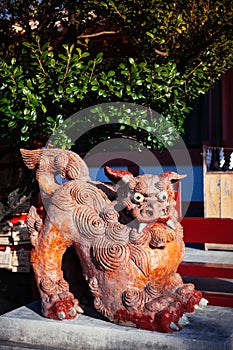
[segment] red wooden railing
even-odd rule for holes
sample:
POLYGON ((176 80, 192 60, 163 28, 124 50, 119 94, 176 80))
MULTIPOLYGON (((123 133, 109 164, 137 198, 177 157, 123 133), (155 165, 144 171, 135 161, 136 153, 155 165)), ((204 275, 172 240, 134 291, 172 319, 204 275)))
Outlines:
POLYGON ((192 218, 186 217, 181 220, 181 223, 184 229, 184 238, 185 242, 200 243, 212 243, 229 244, 233 244, 233 219, 223 218, 192 218))
MULTIPOLYGON (((208 243, 229 244, 233 244, 233 219, 211 218, 182 218, 181 223, 184 229, 184 241, 191 243, 208 243)), ((191 261, 193 262, 182 262, 178 270, 179 273, 184 276, 194 276, 212 278, 222 278, 233 279, 233 251, 232 254, 232 260, 227 264, 220 263, 216 262, 212 263, 191 261)), ((214 305, 230 307, 233 307, 233 293, 218 292, 212 291, 203 291, 204 297, 209 300, 209 304, 214 305)))

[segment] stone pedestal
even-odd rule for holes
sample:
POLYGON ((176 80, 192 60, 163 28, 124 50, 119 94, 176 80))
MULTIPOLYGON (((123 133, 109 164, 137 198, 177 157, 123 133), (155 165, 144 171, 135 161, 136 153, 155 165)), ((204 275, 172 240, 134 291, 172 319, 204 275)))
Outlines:
POLYGON ((180 332, 171 334, 164 334, 119 326, 98 318, 98 316, 95 312, 88 315, 80 315, 77 319, 70 321, 56 321, 44 318, 40 314, 40 302, 35 303, 25 306, 5 314, 0 317, 0 346, 1 350, 20 349, 61 350, 59 349, 74 350, 132 350, 148 350, 152 349, 161 350, 211 350, 233 350, 233 309, 229 308, 215 307, 209 306, 204 310, 188 315, 191 324, 180 332))

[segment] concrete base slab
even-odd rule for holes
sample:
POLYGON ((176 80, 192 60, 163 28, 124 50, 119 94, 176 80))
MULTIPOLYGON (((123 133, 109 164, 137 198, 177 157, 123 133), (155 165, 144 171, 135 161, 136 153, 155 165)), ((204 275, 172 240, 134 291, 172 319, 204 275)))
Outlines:
POLYGON ((233 350, 233 309, 227 308, 209 306, 204 310, 188 315, 191 324, 185 328, 181 332, 170 334, 164 334, 115 325, 111 323, 101 319, 94 312, 91 316, 81 315, 76 319, 71 321, 56 321, 44 318, 40 314, 40 303, 36 302, 5 314, 0 317, 0 350, 32 349, 51 350, 60 350, 64 349, 68 350, 125 350, 150 350, 154 349, 159 350, 223 350, 233 350))

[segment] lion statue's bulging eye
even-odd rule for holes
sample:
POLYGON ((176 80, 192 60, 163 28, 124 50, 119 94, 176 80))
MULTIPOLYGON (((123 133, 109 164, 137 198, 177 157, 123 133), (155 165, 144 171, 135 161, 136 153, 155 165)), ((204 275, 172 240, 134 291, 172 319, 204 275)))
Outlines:
POLYGON ((158 193, 157 197, 160 202, 163 202, 167 200, 168 199, 168 195, 167 191, 163 191, 159 193, 158 193))
POLYGON ((135 193, 134 194, 133 198, 134 202, 138 203, 142 203, 144 201, 144 197, 143 194, 137 192, 135 193))

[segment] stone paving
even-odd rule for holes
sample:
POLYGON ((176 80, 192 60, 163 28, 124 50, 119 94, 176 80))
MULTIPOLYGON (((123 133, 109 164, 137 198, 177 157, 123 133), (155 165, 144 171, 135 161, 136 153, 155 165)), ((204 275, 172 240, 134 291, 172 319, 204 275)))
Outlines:
POLYGON ((66 349, 73 350, 151 350, 182 350, 233 350, 233 314, 231 308, 225 308, 208 306, 207 308, 193 314, 188 314, 190 324, 181 331, 171 334, 164 334, 155 332, 139 330, 134 328, 119 326, 97 318, 95 314, 85 315, 81 315, 73 321, 56 321, 45 318, 40 315, 38 310, 40 306, 38 302, 19 308, 0 317, 0 346, 1 350, 23 350, 21 349, 60 350, 66 349))

